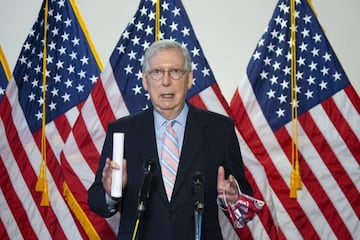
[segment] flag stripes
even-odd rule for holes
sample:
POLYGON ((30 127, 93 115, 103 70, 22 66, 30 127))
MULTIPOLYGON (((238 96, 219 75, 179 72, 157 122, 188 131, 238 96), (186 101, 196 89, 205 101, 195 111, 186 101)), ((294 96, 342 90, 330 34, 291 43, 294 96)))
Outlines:
MULTIPOLYGON (((290 157, 291 147, 288 143, 291 139, 291 126, 276 131, 275 136, 264 120, 259 122, 262 113, 252 92, 242 90, 240 98, 239 91, 235 93, 230 106, 237 106, 232 109, 237 122, 237 127, 249 147, 248 151, 254 151, 255 157, 264 167, 271 189, 271 195, 278 195, 278 202, 273 209, 282 214, 273 216, 280 230, 282 230, 287 238, 301 234, 305 239, 309 236, 323 238, 351 238, 359 232, 356 228, 360 224, 352 219, 358 219, 359 208, 356 202, 360 201, 358 190, 359 186, 353 185, 360 181, 355 159, 359 159, 359 151, 350 151, 346 144, 342 145, 340 140, 341 148, 328 145, 325 149, 323 143, 334 144, 333 138, 344 139, 348 137, 357 141, 359 133, 352 135, 347 132, 345 136, 340 133, 333 133, 327 137, 329 130, 334 128, 339 118, 331 118, 331 114, 341 114, 342 118, 359 106, 350 104, 344 104, 344 100, 341 101, 343 106, 341 112, 334 113, 338 108, 333 103, 344 97, 344 92, 350 92, 351 98, 355 90, 349 86, 321 105, 300 116, 299 120, 301 128, 299 129, 302 146, 300 153, 301 170, 303 177, 303 185, 298 202, 288 198, 289 187, 288 183, 290 175, 290 157), (343 157, 348 156, 345 162, 340 160, 337 156, 343 157), (248 116, 256 116, 257 120, 253 120, 248 116), (289 226, 289 222, 294 222, 293 227, 289 226), (278 142, 278 149, 274 144, 278 142), (344 169, 342 165, 349 165, 344 169), (312 143, 311 138, 317 141, 312 143), (343 109, 349 109, 348 113, 343 109), (322 145, 317 146, 317 142, 322 145), (278 150, 282 148, 284 152, 278 150), (303 155, 307 156, 305 160, 303 155)), ((248 81, 242 80, 237 89, 249 89, 248 81)), ((261 192, 269 191, 265 185, 259 188, 261 192)), ((242 147, 243 155, 247 157, 246 148, 242 147)), ((247 167, 251 166, 246 157, 244 160, 247 167)), ((271 196, 264 196, 265 200, 271 196)))

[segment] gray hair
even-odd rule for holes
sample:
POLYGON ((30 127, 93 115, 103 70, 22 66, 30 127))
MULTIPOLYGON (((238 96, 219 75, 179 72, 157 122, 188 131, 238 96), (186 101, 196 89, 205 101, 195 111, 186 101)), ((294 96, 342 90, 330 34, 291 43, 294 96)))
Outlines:
POLYGON ((160 50, 167 49, 178 49, 182 52, 185 62, 184 70, 191 71, 192 69, 191 57, 189 52, 187 48, 182 45, 174 40, 165 39, 163 40, 159 40, 154 42, 146 51, 144 55, 144 59, 143 63, 142 70, 145 74, 149 70, 150 66, 149 65, 150 59, 157 54, 160 50))

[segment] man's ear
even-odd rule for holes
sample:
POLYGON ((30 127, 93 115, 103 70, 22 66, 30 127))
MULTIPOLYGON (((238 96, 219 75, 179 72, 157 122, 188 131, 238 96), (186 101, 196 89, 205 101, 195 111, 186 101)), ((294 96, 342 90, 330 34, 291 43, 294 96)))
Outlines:
POLYGON ((188 90, 191 89, 191 88, 193 84, 193 71, 190 71, 188 74, 188 85, 187 86, 188 90))
POLYGON ((143 88, 147 91, 148 90, 147 86, 147 82, 146 75, 143 71, 142 76, 142 82, 143 88))

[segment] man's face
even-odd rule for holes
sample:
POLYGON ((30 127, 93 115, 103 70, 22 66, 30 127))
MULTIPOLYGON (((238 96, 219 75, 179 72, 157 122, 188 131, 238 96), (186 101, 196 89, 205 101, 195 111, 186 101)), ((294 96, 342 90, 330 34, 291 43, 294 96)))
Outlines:
POLYGON ((192 71, 186 72, 178 79, 173 79, 168 71, 176 69, 183 71, 185 63, 181 50, 177 49, 163 49, 151 58, 149 64, 149 71, 157 70, 158 71, 165 71, 163 77, 158 80, 153 79, 148 73, 143 73, 143 83, 144 89, 148 91, 154 108, 163 116, 168 119, 174 119, 180 112, 185 102, 187 91, 192 87, 192 71))

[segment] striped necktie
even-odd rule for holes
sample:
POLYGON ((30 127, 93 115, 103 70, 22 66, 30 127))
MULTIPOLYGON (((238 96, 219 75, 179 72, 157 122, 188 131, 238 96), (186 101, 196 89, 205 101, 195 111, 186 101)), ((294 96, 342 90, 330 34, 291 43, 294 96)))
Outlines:
POLYGON ((164 184, 168 199, 170 201, 175 181, 179 162, 179 152, 178 141, 176 133, 173 128, 176 121, 173 121, 167 124, 166 130, 163 137, 163 142, 161 155, 162 161, 162 167, 161 167, 164 184))

